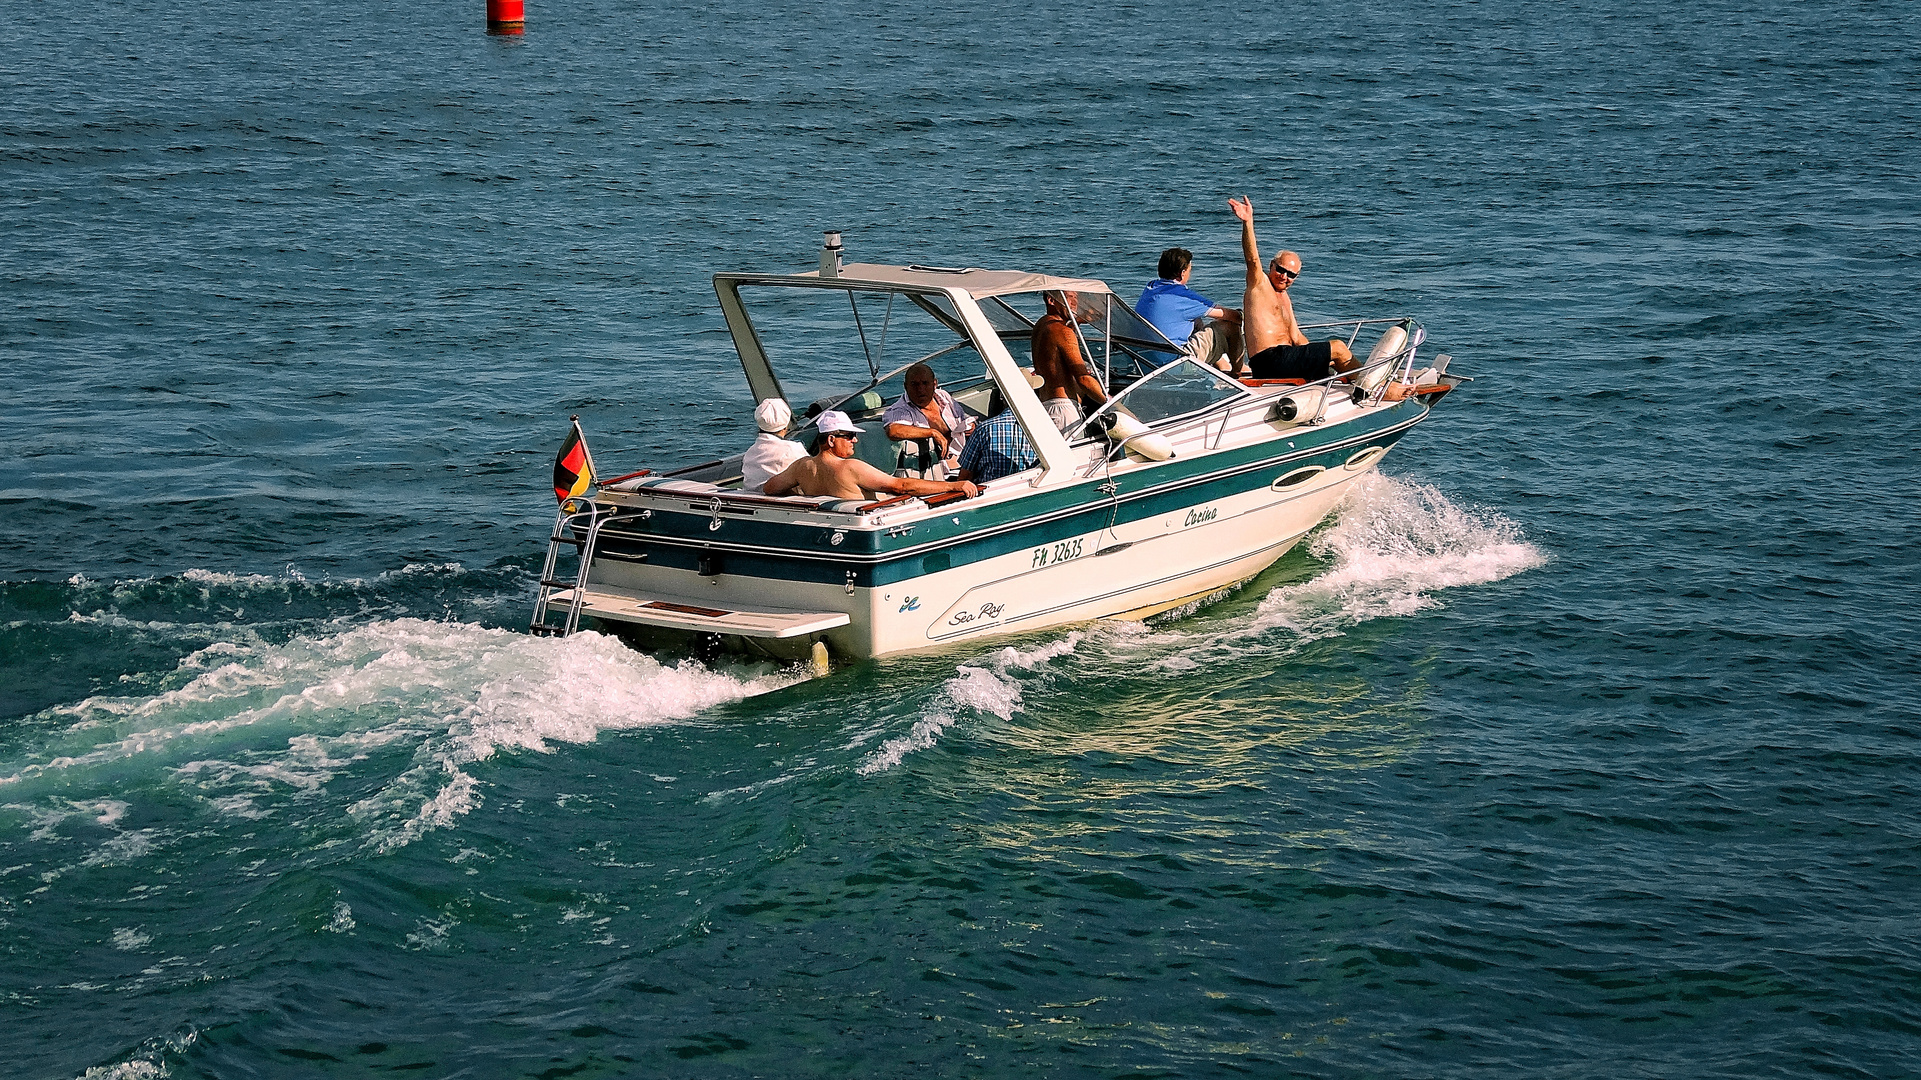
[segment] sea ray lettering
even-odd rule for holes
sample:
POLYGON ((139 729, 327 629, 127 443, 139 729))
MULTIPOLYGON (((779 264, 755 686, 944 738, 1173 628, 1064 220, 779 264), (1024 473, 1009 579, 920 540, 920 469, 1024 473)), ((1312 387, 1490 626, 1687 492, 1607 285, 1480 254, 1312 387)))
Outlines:
POLYGON ((991 621, 999 618, 1004 610, 1004 605, 990 602, 982 605, 978 611, 963 611, 955 613, 949 620, 949 625, 965 625, 980 620, 986 620, 991 621))

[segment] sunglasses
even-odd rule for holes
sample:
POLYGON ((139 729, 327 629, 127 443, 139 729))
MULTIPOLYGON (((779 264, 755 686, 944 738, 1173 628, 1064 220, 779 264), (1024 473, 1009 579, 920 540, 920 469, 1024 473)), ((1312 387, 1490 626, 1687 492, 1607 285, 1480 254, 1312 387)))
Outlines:
POLYGON ((1271 272, 1283 275, 1289 280, 1295 280, 1299 275, 1299 271, 1291 271, 1280 265, 1275 265, 1270 268, 1271 272))
POLYGON ((845 439, 851 442, 858 442, 859 436, 851 433, 835 432, 831 432, 827 434, 827 438, 838 438, 845 439))

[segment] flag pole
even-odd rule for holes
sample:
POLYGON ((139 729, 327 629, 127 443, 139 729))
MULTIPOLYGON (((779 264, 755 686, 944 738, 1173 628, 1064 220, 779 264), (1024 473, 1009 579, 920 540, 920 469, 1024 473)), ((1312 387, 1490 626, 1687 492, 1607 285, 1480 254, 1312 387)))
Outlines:
POLYGON ((580 430, 577 413, 569 417, 580 437, 580 444, 586 459, 590 481, 597 486, 599 474, 594 464, 590 446, 584 436, 584 431, 580 430))

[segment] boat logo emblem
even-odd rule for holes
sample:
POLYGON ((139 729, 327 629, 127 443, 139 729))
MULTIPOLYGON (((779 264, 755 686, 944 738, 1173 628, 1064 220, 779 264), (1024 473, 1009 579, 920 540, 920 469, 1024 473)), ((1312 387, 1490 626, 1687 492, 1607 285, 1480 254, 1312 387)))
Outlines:
POLYGON ((915 611, 919 609, 919 598, 916 596, 911 596, 906 598, 899 608, 899 613, 915 611))
POLYGON ((1184 522, 1184 528, 1213 520, 1217 517, 1217 508, 1212 506, 1191 509, 1187 512, 1184 522))

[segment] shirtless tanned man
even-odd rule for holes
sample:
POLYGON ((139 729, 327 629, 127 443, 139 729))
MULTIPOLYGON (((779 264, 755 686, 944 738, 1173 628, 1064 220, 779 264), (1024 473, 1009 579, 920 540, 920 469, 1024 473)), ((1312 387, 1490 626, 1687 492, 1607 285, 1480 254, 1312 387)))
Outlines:
POLYGON ((1043 293, 1047 313, 1034 325, 1032 343, 1033 370, 1042 382, 1036 393, 1058 429, 1064 432, 1082 419, 1084 406, 1090 411, 1106 401, 1106 393, 1083 358, 1078 337, 1070 323, 1071 311, 1066 295, 1058 290, 1043 293))
POLYGON ((891 476, 854 457, 857 441, 863 429, 839 410, 826 410, 819 417, 819 443, 815 453, 796 462, 764 483, 762 490, 769 495, 801 494, 808 496, 866 500, 882 493, 893 495, 931 495, 960 490, 969 498, 979 494, 978 486, 968 481, 943 482, 891 476))
MULTIPOLYGON (((1346 344, 1338 339, 1310 343, 1298 325, 1287 290, 1301 273, 1301 260, 1294 251, 1280 251, 1264 271, 1255 234, 1251 198, 1228 199, 1231 210, 1242 223, 1242 242, 1247 282, 1243 308, 1245 344, 1249 374, 1256 379, 1301 379, 1309 383, 1360 367, 1346 344)), ((1383 400, 1398 401, 1412 393, 1411 384, 1393 383, 1383 389, 1383 400)))
POLYGON ((1344 372, 1356 366, 1345 343, 1338 340, 1310 343, 1299 328, 1287 290, 1300 273, 1301 261, 1293 252, 1283 251, 1276 256, 1271 268, 1264 272, 1254 227, 1251 199, 1228 199, 1231 210, 1242 223, 1242 242, 1247 284, 1244 296, 1244 332, 1248 366, 1254 378, 1299 378, 1310 382, 1328 377, 1331 365, 1344 372))

